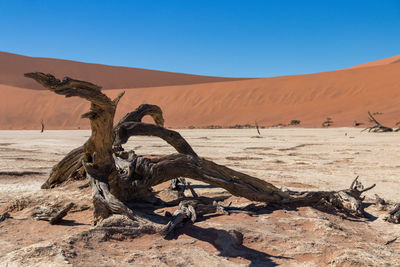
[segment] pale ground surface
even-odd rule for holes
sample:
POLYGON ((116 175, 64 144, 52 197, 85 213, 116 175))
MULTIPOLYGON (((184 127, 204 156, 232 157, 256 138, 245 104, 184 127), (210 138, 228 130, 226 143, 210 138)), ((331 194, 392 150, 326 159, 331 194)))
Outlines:
MULTIPOLYGON (((168 241, 157 235, 145 236, 131 240, 102 242, 95 245, 90 243, 66 247, 65 239, 77 232, 90 228, 90 210, 71 213, 65 218, 73 223, 57 226, 49 226, 47 222, 37 222, 30 219, 28 211, 16 211, 10 214, 15 218, 0 222, 0 265, 14 263, 18 265, 40 265, 47 261, 59 266, 71 264, 90 266, 95 263, 100 266, 115 265, 155 266, 170 265, 184 266, 188 265, 203 266, 251 265, 270 266, 277 264, 311 266, 327 265, 350 266, 368 265, 383 266, 399 266, 400 250, 399 240, 387 245, 386 241, 400 236, 400 226, 387 223, 382 220, 383 212, 377 211, 372 204, 367 210, 371 215, 369 219, 347 220, 338 215, 326 213, 307 207, 296 210, 272 210, 254 217, 244 215, 216 216, 185 227, 177 233, 176 237, 168 241), (242 232, 244 236, 243 245, 236 254, 224 252, 224 247, 218 244, 219 233, 233 229, 242 232)), ((400 133, 366 133, 354 128, 312 129, 260 129, 261 136, 253 129, 179 130, 199 155, 242 172, 258 177, 276 185, 298 190, 337 190, 347 188, 357 175, 366 187, 376 182, 376 188, 366 193, 368 202, 373 202, 374 193, 396 202, 400 202, 400 163, 397 158, 400 153, 400 133)), ((52 166, 72 149, 81 145, 90 136, 90 131, 46 131, 42 134, 37 131, 0 131, 0 207, 18 198, 37 196, 49 198, 55 193, 39 189, 52 166), (33 172, 20 176, 12 176, 12 173, 33 172)), ((170 146, 158 138, 136 137, 131 139, 125 148, 133 149, 140 155, 163 155, 175 152, 170 146)), ((200 185, 201 183, 193 181, 198 194, 223 194, 224 190, 200 185)), ((70 193, 69 198, 90 202, 90 190, 70 193)), ((231 197, 233 205, 244 205, 248 201, 231 197)), ((56 189, 61 198, 66 193, 56 189)))

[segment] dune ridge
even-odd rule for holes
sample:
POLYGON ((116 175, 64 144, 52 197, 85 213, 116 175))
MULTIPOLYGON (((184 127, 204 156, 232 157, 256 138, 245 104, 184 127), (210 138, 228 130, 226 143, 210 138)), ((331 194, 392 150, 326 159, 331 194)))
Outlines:
POLYGON ((379 66, 383 65, 399 63, 400 61, 400 55, 396 55, 391 57, 378 60, 365 63, 350 67, 350 68, 347 69, 363 68, 368 67, 379 66))
MULTIPOLYGON (((280 123, 286 124, 295 119, 300 120, 303 127, 321 127, 322 122, 328 117, 332 118, 335 127, 352 126, 355 121, 368 124, 367 111, 384 113, 376 118, 391 127, 400 120, 400 96, 398 92, 400 88, 400 64, 389 63, 372 66, 305 75, 239 80, 222 81, 182 85, 157 86, 137 88, 129 86, 117 109, 116 120, 143 103, 157 104, 163 109, 166 120, 166 126, 180 128, 192 126, 201 127, 212 125, 231 126, 237 124, 254 124, 256 120, 259 125, 268 126, 280 123)), ((89 104, 85 100, 74 98, 67 99, 45 90, 35 90, 2 84, 0 88, 0 129, 40 129, 40 119, 44 120, 47 129, 89 129, 89 122, 85 119, 81 119, 80 115, 88 110, 89 104)), ((108 95, 115 96, 123 89, 103 90, 108 95)))
POLYGON ((46 58, 29 57, 5 52, 0 52, 0 84, 29 89, 43 90, 45 89, 32 80, 23 78, 23 74, 27 72, 38 71, 46 73, 51 73, 58 77, 70 76, 76 79, 85 80, 101 85, 105 89, 128 88, 139 88, 159 86, 177 85, 201 83, 240 80, 240 78, 230 78, 206 76, 178 73, 127 67, 121 67, 98 64, 86 63, 74 61, 46 58))

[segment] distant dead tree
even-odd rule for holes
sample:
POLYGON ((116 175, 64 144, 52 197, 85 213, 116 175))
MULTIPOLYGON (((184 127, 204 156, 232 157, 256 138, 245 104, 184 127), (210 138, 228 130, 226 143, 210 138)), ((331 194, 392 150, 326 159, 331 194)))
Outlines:
MULTIPOLYGON (((376 120, 374 116, 372 115, 370 111, 368 111, 369 121, 374 124, 373 126, 365 128, 363 131, 369 130, 367 131, 370 132, 388 132, 399 131, 400 128, 396 130, 395 130, 392 128, 385 126, 384 126, 376 120)), ((375 112, 374 114, 383 114, 381 113, 375 112)))
MULTIPOLYGON (((94 223, 97 224, 115 214, 123 215, 135 221, 139 225, 149 225, 149 219, 160 220, 160 216, 152 217, 148 209, 153 208, 155 204, 145 205, 147 199, 155 197, 152 187, 170 180, 183 177, 190 178, 215 186, 223 188, 233 195, 256 201, 283 206, 309 206, 338 211, 351 216, 365 216, 361 194, 373 188, 375 184, 365 189, 356 177, 348 189, 327 191, 299 191, 283 190, 264 180, 234 170, 199 156, 178 132, 164 128, 164 120, 161 109, 155 105, 142 105, 122 118, 115 126, 113 122, 115 113, 119 100, 124 95, 123 91, 113 100, 101 92, 101 87, 91 83, 66 77, 62 80, 56 79, 53 75, 36 72, 24 74, 33 79, 54 93, 68 97, 79 97, 91 102, 90 110, 81 117, 90 119, 91 135, 85 144, 69 152, 52 170, 48 179, 41 188, 55 187, 68 180, 87 179, 92 189, 92 196, 94 223), (137 154, 132 150, 126 151, 123 146, 131 136, 158 136, 176 149, 177 153, 159 157, 148 158, 137 154), (140 122, 145 115, 151 115, 156 124, 149 124, 140 122), (140 217, 140 207, 147 209, 146 221, 140 217)), ((217 199, 205 197, 192 193, 194 197, 185 197, 178 199, 179 207, 174 213, 168 224, 159 232, 165 236, 183 221, 195 221, 198 216, 212 212, 221 212, 226 214, 235 211, 251 212, 244 208, 224 207, 219 204, 217 199)), ((115 231, 122 231, 123 225, 118 225, 119 228, 106 228, 115 231)), ((159 206, 164 207, 168 204, 159 199, 159 206)), ((137 227, 137 231, 144 231, 145 227, 137 227)), ((64 213, 64 209, 53 213, 57 214, 64 213)))
POLYGON ((323 128, 331 126, 333 123, 332 119, 329 117, 327 117, 325 121, 322 123, 322 127, 325 127, 323 128))
POLYGON ((45 126, 42 118, 41 123, 41 133, 45 132, 44 131, 45 126))
POLYGON ((255 121, 255 124, 258 134, 261 135, 259 129, 259 127, 257 121, 255 121))
POLYGON ((294 126, 295 125, 300 125, 300 122, 302 121, 298 120, 291 120, 289 124, 290 125, 294 126))

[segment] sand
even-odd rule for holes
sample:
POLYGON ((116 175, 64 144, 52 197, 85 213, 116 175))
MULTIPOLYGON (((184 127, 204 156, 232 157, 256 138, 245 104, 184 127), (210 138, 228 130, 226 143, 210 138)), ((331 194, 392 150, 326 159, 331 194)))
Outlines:
POLYGON ((391 57, 374 61, 361 64, 349 68, 347 69, 361 68, 368 67, 379 66, 383 65, 392 64, 400 62, 400 55, 396 55, 396 56, 391 57))
POLYGON ((8 85, 21 88, 43 90, 44 88, 32 80, 24 78, 23 74, 27 72, 38 71, 46 73, 51 73, 60 78, 67 76, 82 80, 86 80, 97 84, 101 86, 105 89, 128 88, 138 88, 160 86, 164 86, 212 82, 235 80, 241 79, 186 74, 135 68, 111 66, 107 65, 86 63, 67 60, 44 58, 30 57, 14 54, 4 52, 0 52, 0 84, 8 85))
MULTIPOLYGON (((385 243, 400 235, 400 226, 387 223, 382 220, 384 213, 377 210, 374 205, 368 205, 367 212, 371 215, 365 219, 345 219, 339 215, 327 213, 306 207, 295 210, 268 210, 254 217, 246 215, 210 216, 193 224, 188 224, 170 240, 165 240, 158 235, 143 236, 133 240, 81 241, 71 244, 70 237, 91 228, 91 210, 78 211, 67 215, 65 224, 50 227, 47 222, 33 221, 29 216, 29 209, 11 212, 13 219, 0 223, 0 265, 14 263, 27 266, 39 266, 44 262, 54 262, 55 266, 66 266, 70 263, 81 266, 147 265, 162 266, 180 265, 207 266, 272 266, 279 264, 286 266, 385 266, 394 266, 398 264, 400 241, 385 243), (221 244, 221 238, 230 230, 240 231, 244 236, 243 245, 234 249, 221 244)), ((314 129, 261 129, 261 137, 255 129, 241 130, 236 129, 206 130, 179 130, 199 155, 238 170, 261 178, 278 186, 298 190, 336 190, 347 188, 355 176, 359 175, 364 185, 377 184, 376 188, 368 192, 366 202, 373 203, 373 194, 377 193, 386 199, 400 202, 399 189, 400 166, 395 159, 400 151, 398 133, 386 133, 382 134, 366 133, 354 128, 314 129)), ((15 199, 48 199, 48 202, 65 198, 90 204, 90 188, 79 191, 69 189, 39 190, 40 185, 46 178, 51 166, 73 148, 82 144, 89 135, 90 131, 46 131, 42 134, 37 131, 0 131, 0 209, 15 199), (30 172, 37 173, 14 177, 10 173, 30 172)), ((125 147, 134 149, 139 155, 162 155, 175 152, 165 142, 156 138, 137 137, 131 139, 125 147)), ((219 195, 227 193, 222 189, 210 187, 196 181, 192 181, 197 192, 201 195, 219 195)), ((250 202, 234 197, 229 199, 233 206, 241 206, 250 202)), ((164 190, 168 184, 159 186, 159 190, 164 190)))
MULTIPOLYGON (((210 159, 216 162, 263 179, 272 183, 284 186, 296 185, 293 189, 299 188, 340 189, 347 187, 357 175, 367 184, 377 183, 377 187, 373 191, 367 192, 372 198, 375 193, 383 195, 400 202, 399 190, 400 164, 393 159, 400 153, 398 133, 389 133, 379 134, 362 132, 358 129, 351 128, 315 129, 294 128, 290 129, 261 129, 261 139, 255 129, 232 129, 210 130, 205 129, 179 130, 182 135, 192 146, 199 155, 210 159)), ((38 131, 0 131, 0 150, 1 156, 0 171, 26 171, 41 172, 44 180, 52 166, 73 148, 77 147, 84 143, 90 135, 90 131, 46 131, 42 134, 38 131)), ((174 153, 174 149, 162 140, 150 137, 132 137, 125 147, 133 149, 140 155, 163 155, 174 153)))
MULTIPOLYGON (((183 128, 191 126, 204 127, 211 125, 232 126, 238 124, 254 124, 256 120, 259 125, 269 126, 280 123, 287 124, 292 120, 300 120, 303 127, 321 127, 322 122, 328 117, 332 118, 335 127, 352 126, 355 121, 368 124, 367 111, 384 113, 376 117, 380 122, 393 128, 400 119, 400 112, 398 106, 400 95, 397 93, 400 87, 400 62, 392 59, 367 67, 304 75, 228 81, 218 80, 214 82, 210 80, 192 81, 182 86, 183 80, 176 78, 173 85, 167 81, 160 79, 157 73, 149 75, 154 83, 142 84, 133 84, 123 89, 103 90, 107 95, 115 96, 124 89, 127 93, 122 99, 117 110, 117 120, 143 103, 157 104, 163 109, 167 127, 183 128)), ((73 98, 67 99, 45 90, 33 90, 26 84, 17 84, 17 81, 23 83, 32 82, 21 76, 24 71, 51 71, 39 65, 24 64, 14 82, 0 82, 0 129, 41 129, 40 121, 43 119, 47 129, 89 129, 89 124, 87 120, 80 119, 80 115, 88 110, 89 104, 85 100, 73 98)), ((82 68, 82 76, 70 75, 105 85, 105 81, 120 76, 112 74, 109 78, 106 73, 93 71, 99 76, 86 76, 82 68)), ((57 61, 56 67, 76 63, 57 61)), ((61 71, 56 73, 59 77, 70 73, 61 71)), ((122 88, 116 84, 111 88, 122 88)), ((3 67, 2 73, 8 68, 3 67)), ((52 62, 48 58, 45 62, 52 62)), ((53 66, 49 63, 45 66, 53 66)))

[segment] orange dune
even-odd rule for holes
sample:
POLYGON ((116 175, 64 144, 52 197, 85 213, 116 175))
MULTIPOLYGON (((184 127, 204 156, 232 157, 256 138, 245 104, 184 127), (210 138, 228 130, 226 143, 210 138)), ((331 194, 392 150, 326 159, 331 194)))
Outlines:
POLYGON ((349 68, 348 69, 360 68, 378 66, 383 65, 396 63, 400 62, 400 55, 398 55, 391 57, 382 59, 357 65, 349 68))
POLYGON ((236 80, 241 80, 237 78, 228 78, 205 76, 178 73, 150 70, 137 68, 119 67, 97 64, 85 63, 73 61, 47 58, 39 58, 23 56, 4 52, 0 52, 0 84, 29 89, 45 89, 32 80, 23 78, 23 74, 27 72, 39 71, 46 73, 51 73, 57 77, 62 77, 67 76, 82 80, 90 81, 101 86, 105 89, 128 88, 137 88, 159 86, 178 85, 236 80))
MULTIPOLYGON (((129 88, 120 102, 116 115, 117 119, 144 103, 157 104, 163 109, 167 127, 179 127, 216 125, 227 126, 257 122, 261 125, 268 126, 279 123, 287 124, 294 119, 300 120, 303 127, 321 127, 321 123, 328 117, 332 118, 336 126, 351 126, 354 121, 368 123, 367 111, 384 113, 376 117, 383 123, 393 127, 400 118, 400 74, 400 62, 390 63, 364 68, 357 68, 314 74, 268 78, 212 82, 183 85, 155 86, 144 88, 129 88)), ((44 120, 47 129, 65 129, 90 128, 87 119, 80 119, 80 115, 88 110, 89 104, 84 100, 77 98, 66 99, 45 90, 24 89, 9 85, 0 85, 0 129, 40 129, 40 119, 44 120)), ((104 90, 107 95, 115 97, 122 89, 104 90)))

